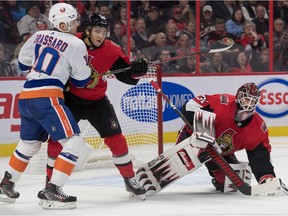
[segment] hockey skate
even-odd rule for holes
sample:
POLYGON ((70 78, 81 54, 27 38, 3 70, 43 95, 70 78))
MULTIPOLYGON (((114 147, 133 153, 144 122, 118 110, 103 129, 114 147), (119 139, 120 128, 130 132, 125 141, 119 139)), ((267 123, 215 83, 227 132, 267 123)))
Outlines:
POLYGON ((213 186, 215 187, 216 191, 223 192, 224 190, 224 184, 219 183, 217 180, 213 178, 212 181, 213 186))
POLYGON ((20 194, 16 191, 14 189, 15 184, 9 180, 11 179, 11 174, 6 171, 3 179, 1 183, 0 184, 0 201, 1 201, 9 203, 13 203, 15 202, 18 197, 19 199, 20 194))
POLYGON ((73 196, 66 195, 62 190, 62 188, 51 183, 48 183, 46 187, 42 190, 38 192, 38 195, 37 195, 40 200, 39 206, 40 205, 41 205, 43 209, 72 209, 76 208, 77 197, 73 196))
POLYGON ((126 189, 130 194, 131 199, 132 198, 137 197, 139 199, 144 201, 145 200, 145 196, 146 190, 142 185, 141 187, 137 181, 136 181, 135 177, 128 178, 124 177, 124 181, 126 189))

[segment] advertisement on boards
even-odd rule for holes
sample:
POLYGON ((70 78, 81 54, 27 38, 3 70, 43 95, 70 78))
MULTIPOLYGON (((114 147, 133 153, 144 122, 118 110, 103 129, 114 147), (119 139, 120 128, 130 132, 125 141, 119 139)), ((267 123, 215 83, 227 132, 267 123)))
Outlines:
MULTIPOLYGON (((204 94, 209 94, 226 93, 235 95, 239 86, 247 82, 254 82, 260 87, 261 96, 257 108, 257 110, 265 120, 269 129, 271 136, 288 136, 288 75, 264 75, 256 76, 251 75, 247 76, 206 76, 184 77, 163 77, 162 90, 176 107, 180 110, 187 101, 196 96, 204 94)), ((119 83, 109 86, 111 92, 116 91, 117 95, 116 99, 110 100, 115 107, 117 115, 123 114, 125 121, 133 123, 133 121, 142 122, 144 126, 151 127, 157 120, 157 113, 156 99, 151 92, 153 88, 149 83, 143 82, 135 86, 127 86, 123 88, 118 87, 123 84, 119 83), (153 118, 147 118, 147 116, 153 116, 153 118), (121 105, 117 106, 118 102, 121 105)), ((0 144, 16 143, 19 138, 20 122, 20 118, 17 107, 19 94, 23 86, 24 80, 1 80, 0 91, 0 144)), ((163 130, 165 134, 173 133, 173 137, 184 123, 167 102, 163 99, 163 106, 162 110, 163 116, 163 130)))

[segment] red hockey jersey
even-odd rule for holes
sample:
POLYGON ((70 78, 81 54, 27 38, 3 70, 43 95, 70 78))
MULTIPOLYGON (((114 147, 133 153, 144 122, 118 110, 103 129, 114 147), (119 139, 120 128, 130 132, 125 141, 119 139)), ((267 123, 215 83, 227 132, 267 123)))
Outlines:
POLYGON ((120 57, 121 61, 127 63, 126 67, 130 65, 131 63, 128 57, 122 52, 121 47, 116 44, 110 40, 106 39, 101 47, 96 48, 95 50, 91 50, 87 49, 88 51, 88 60, 91 70, 91 78, 89 83, 86 88, 78 88, 74 86, 69 83, 70 91, 75 95, 81 98, 88 100, 98 100, 102 98, 106 95, 105 93, 107 89, 107 82, 105 81, 105 77, 101 76, 97 77, 96 74, 103 74, 111 69, 115 62, 119 60, 120 57), (102 60, 99 63, 99 57, 102 60))

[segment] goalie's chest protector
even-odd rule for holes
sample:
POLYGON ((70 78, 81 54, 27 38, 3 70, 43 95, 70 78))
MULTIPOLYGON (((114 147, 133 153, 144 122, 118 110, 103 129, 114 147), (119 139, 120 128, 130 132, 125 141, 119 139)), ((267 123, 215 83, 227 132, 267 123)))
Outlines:
POLYGON ((251 150, 253 149, 261 143, 263 143, 269 149, 269 142, 268 137, 267 128, 262 118, 256 113, 254 115, 251 121, 244 127, 239 127, 235 121, 234 122, 234 117, 236 108, 235 97, 231 95, 225 95, 225 100, 219 96, 216 98, 208 98, 210 105, 216 115, 215 126, 216 139, 222 150, 224 155, 227 154, 231 154, 236 151, 244 149, 251 150))

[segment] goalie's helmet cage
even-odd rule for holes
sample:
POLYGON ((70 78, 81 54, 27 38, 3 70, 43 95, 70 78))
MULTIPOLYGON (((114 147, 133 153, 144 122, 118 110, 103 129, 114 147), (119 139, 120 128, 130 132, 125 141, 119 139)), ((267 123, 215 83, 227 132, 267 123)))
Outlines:
POLYGON ((91 27, 102 27, 106 28, 107 32, 106 37, 109 37, 110 35, 110 29, 108 20, 104 17, 104 16, 93 13, 92 13, 87 22, 86 21, 86 26, 89 31, 93 28, 91 27))
POLYGON ((54 28, 59 29, 57 30, 64 32, 59 28, 60 23, 64 23, 66 24, 68 28, 68 33, 70 30, 70 23, 75 20, 77 19, 78 14, 76 10, 72 5, 65 3, 57 3, 52 6, 49 11, 49 20, 54 28))
POLYGON ((254 112, 260 96, 260 92, 256 84, 251 82, 252 83, 247 83, 241 86, 237 91, 235 100, 237 105, 237 111, 240 112, 238 111, 254 112))

